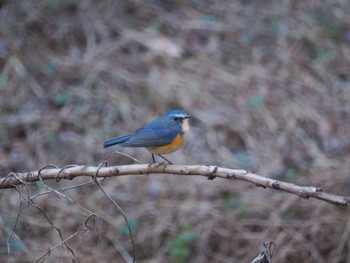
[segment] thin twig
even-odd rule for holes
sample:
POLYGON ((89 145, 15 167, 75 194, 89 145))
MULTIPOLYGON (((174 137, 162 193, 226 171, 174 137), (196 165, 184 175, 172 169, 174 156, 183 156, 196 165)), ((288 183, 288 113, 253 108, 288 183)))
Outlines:
POLYGON ((48 249, 46 253, 44 254, 39 258, 35 261, 35 263, 40 262, 47 256, 51 254, 51 251, 62 245, 66 245, 67 241, 68 241, 74 237, 82 231, 84 230, 88 230, 87 225, 87 224, 90 219, 90 218, 94 218, 97 215, 95 214, 90 214, 86 220, 85 221, 83 225, 74 233, 70 236, 63 240, 63 239, 58 243, 52 247, 48 249))
POLYGON ((97 180, 99 172, 101 168, 104 164, 107 164, 107 159, 111 157, 111 156, 116 153, 112 153, 102 160, 102 161, 97 168, 96 173, 93 178, 96 184, 102 192, 106 197, 108 199, 109 199, 122 215, 125 222, 127 226, 131 241, 132 245, 133 253, 133 263, 137 262, 136 261, 136 255, 135 244, 131 228, 127 217, 122 209, 117 203, 117 202, 112 199, 106 192, 102 187, 99 181, 97 180))
POLYGON ((20 189, 17 189, 17 191, 19 194, 19 204, 16 218, 15 223, 7 239, 7 248, 8 258, 8 262, 10 262, 11 246, 11 240, 15 232, 15 230, 17 227, 17 226, 19 219, 22 208, 22 194, 20 189))
MULTIPOLYGON (((40 211, 44 216, 49 223, 57 232, 58 233, 61 240, 62 241, 64 240, 63 237, 61 230, 55 225, 54 224, 47 214, 45 210, 35 203, 33 199, 30 198, 30 203, 40 211)), ((38 175, 39 179, 41 182, 46 188, 51 190, 50 187, 45 184, 41 176, 41 172, 50 167, 56 167, 53 165, 46 165, 38 171, 38 175)), ((63 243, 68 250, 71 254, 74 259, 75 259, 75 255, 73 249, 65 243, 63 241, 63 243)), ((35 262, 37 262, 41 261, 43 257, 44 258, 50 254, 52 249, 49 249, 47 253, 46 253, 35 262)))

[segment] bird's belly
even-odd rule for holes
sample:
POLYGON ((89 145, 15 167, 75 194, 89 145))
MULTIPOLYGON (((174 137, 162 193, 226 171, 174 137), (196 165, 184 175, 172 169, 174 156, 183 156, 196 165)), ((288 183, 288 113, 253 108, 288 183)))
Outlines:
POLYGON ((152 147, 146 148, 150 151, 155 154, 168 154, 173 152, 177 150, 185 143, 185 140, 179 133, 176 138, 169 144, 163 146, 157 147, 152 147))

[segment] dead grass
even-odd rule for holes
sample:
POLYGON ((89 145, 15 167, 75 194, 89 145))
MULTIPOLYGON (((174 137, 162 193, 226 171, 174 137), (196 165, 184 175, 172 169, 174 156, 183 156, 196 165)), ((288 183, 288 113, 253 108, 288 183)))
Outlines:
MULTIPOLYGON (((350 109, 350 23, 349 19, 350 7, 348 1, 296 1, 286 2, 266 1, 88 1, 29 0, 19 3, 4 0, 0 7, 0 168, 2 177, 11 171, 35 170, 50 162, 63 166, 71 163, 96 164, 109 152, 100 147, 106 139, 132 131, 171 108, 182 108, 194 116, 190 140, 183 150, 169 156, 175 163, 199 163, 256 169, 261 174, 301 184, 318 186, 335 194, 349 195, 350 109)), ((259 252, 263 242, 273 241, 277 244, 274 262, 350 262, 349 235, 349 210, 313 200, 305 200, 284 194, 258 188, 239 182, 208 181, 201 178, 183 178, 164 176, 151 176, 143 178, 121 178, 108 180, 105 189, 125 210, 135 229, 138 262, 247 262, 259 252)), ((90 227, 90 231, 75 238, 71 245, 81 262, 123 262, 130 245, 122 218, 95 187, 86 187, 66 192, 70 196, 103 218, 90 227)), ((15 262, 33 262, 59 241, 58 235, 35 208, 23 205, 13 245, 15 262)), ((52 194, 38 198, 37 202, 67 237, 83 225, 86 215, 80 209, 52 194)), ((19 205, 18 193, 9 190, 1 192, 0 219, 0 252, 6 256, 6 239, 15 221, 19 205)), ((64 247, 52 252, 49 261, 64 261, 70 257, 64 247)), ((124 149, 128 153, 147 162, 150 155, 143 149, 124 149)), ((44 190, 41 185, 27 189, 33 194, 44 190)), ((62 182, 50 185, 60 188, 77 182, 62 182)), ((114 162, 123 164, 131 162, 121 157, 114 162)))

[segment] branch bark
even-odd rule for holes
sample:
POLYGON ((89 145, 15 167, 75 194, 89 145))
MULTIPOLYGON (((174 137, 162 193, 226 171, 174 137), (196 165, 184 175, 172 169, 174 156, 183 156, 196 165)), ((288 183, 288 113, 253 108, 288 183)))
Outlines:
POLYGON ((312 186, 301 186, 261 176, 252 172, 246 170, 222 168, 217 166, 199 165, 178 165, 159 163, 151 164, 138 164, 117 166, 105 167, 98 167, 79 165, 73 166, 69 166, 62 168, 52 168, 23 173, 11 173, 6 177, 0 179, 0 189, 12 188, 19 185, 28 184, 42 180, 57 179, 55 180, 66 179, 73 179, 78 176, 99 177, 107 177, 131 175, 166 174, 192 176, 204 176, 211 180, 216 177, 231 180, 240 180, 252 183, 260 187, 273 189, 293 194, 305 198, 315 198, 335 205, 350 206, 350 197, 334 195, 329 193, 326 193, 320 188, 312 186))

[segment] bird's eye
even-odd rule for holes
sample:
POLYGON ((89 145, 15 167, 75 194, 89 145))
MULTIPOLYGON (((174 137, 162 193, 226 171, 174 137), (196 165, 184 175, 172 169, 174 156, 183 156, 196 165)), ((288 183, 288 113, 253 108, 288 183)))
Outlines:
POLYGON ((177 121, 179 118, 178 117, 174 117, 174 121, 177 121))

